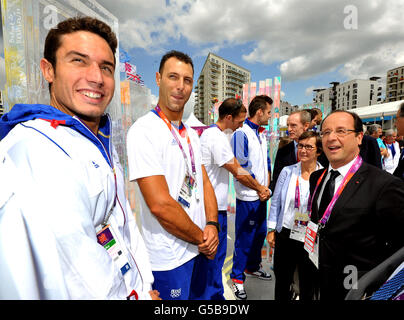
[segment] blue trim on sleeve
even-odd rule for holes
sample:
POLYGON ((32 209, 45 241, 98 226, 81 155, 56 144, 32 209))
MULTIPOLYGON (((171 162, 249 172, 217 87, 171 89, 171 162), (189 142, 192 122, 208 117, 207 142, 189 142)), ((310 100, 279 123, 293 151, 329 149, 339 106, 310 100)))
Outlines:
POLYGON ((23 127, 32 129, 43 135, 45 137, 56 145, 60 149, 70 158, 71 158, 69 154, 58 144, 53 140, 45 134, 37 129, 30 126, 24 125, 22 122, 21 124, 23 127))

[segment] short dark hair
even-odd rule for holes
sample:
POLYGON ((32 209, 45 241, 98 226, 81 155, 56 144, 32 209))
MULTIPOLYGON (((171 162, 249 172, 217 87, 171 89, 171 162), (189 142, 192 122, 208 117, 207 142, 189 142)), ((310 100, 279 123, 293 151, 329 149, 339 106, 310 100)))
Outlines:
MULTIPOLYGON (((107 42, 114 56, 114 63, 116 63, 115 53, 118 43, 115 33, 112 30, 107 24, 95 18, 85 16, 87 17, 76 17, 67 19, 58 23, 56 27, 51 29, 48 33, 45 41, 44 50, 44 58, 49 62, 50 62, 54 70, 56 70, 56 52, 62 44, 60 38, 64 35, 80 31, 87 31, 98 35, 107 42)), ((49 83, 49 91, 51 87, 51 83, 49 83)))
POLYGON ((219 119, 223 119, 225 116, 230 115, 234 117, 238 116, 241 113, 245 113, 248 111, 247 110, 240 99, 230 98, 226 98, 219 107, 218 109, 219 115, 219 119))
POLYGON ((312 120, 317 116, 318 112, 314 109, 305 109, 306 111, 310 113, 311 119, 312 120))
POLYGON ((400 104, 399 109, 399 117, 404 117, 404 102, 400 104))
POLYGON ((95 18, 89 17, 73 17, 58 23, 56 27, 51 29, 48 33, 45 41, 44 52, 44 58, 50 62, 55 69, 56 65, 56 53, 61 44, 60 39, 62 35, 68 34, 80 31, 87 31, 98 35, 106 41, 114 54, 114 63, 115 61, 115 54, 118 42, 115 34, 107 24, 95 18))
POLYGON ((165 63, 169 58, 174 57, 179 60, 187 64, 190 64, 194 74, 194 67, 193 62, 190 56, 182 52, 176 50, 172 50, 168 52, 162 57, 162 58, 160 62, 159 71, 160 75, 162 73, 164 66, 165 63))
POLYGON ((325 120, 331 115, 337 113, 345 113, 349 114, 353 117, 354 123, 354 129, 356 133, 364 132, 363 131, 363 123, 361 119, 356 113, 344 110, 334 110, 324 118, 325 119, 321 122, 320 131, 322 130, 322 126, 325 120))
POLYGON ((316 143, 317 153, 321 153, 323 150, 322 145, 322 141, 318 133, 314 131, 305 131, 299 136, 298 141, 299 141, 310 138, 316 138, 316 143))
POLYGON ((266 104, 272 105, 273 103, 273 99, 266 95, 257 95, 259 96, 255 96, 250 103, 248 108, 249 114, 250 117, 254 117, 256 113, 259 109, 264 110, 265 110, 267 106, 266 104))

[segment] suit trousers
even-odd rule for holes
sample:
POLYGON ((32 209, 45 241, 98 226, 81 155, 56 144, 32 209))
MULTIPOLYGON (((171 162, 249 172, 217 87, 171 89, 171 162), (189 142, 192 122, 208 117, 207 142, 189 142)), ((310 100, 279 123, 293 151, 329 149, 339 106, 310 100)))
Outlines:
POLYGON ((275 280, 275 300, 284 301, 291 300, 292 295, 291 286, 296 267, 298 268, 299 280, 299 300, 303 300, 305 301, 315 299, 317 290, 317 273, 318 271, 314 265, 310 260, 307 253, 304 248, 304 243, 299 241, 295 240, 289 238, 291 229, 283 228, 280 233, 276 232, 275 239, 274 266, 275 280))

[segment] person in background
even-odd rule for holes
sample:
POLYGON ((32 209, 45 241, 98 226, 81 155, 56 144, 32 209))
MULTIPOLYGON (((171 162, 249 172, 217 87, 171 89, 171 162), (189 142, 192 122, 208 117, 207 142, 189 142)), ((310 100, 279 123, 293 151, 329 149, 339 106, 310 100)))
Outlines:
POLYGON ((255 179, 242 167, 234 156, 227 134, 232 133, 239 128, 242 127, 247 115, 247 110, 242 104, 241 100, 232 98, 228 98, 222 102, 218 109, 219 115, 218 121, 203 132, 201 138, 202 162, 205 167, 210 180, 214 189, 218 204, 218 220, 220 227, 218 252, 214 260, 209 261, 208 270, 208 286, 205 297, 206 300, 224 300, 224 290, 222 280, 222 268, 226 256, 227 240, 227 215, 229 180, 229 173, 231 173, 238 182, 249 188, 254 189, 262 200, 269 196, 269 190, 267 186, 262 185, 255 179))
POLYGON ((267 240, 271 247, 275 248, 274 257, 274 270, 276 279, 275 286, 275 300, 286 301, 291 300, 292 294, 290 289, 293 279, 294 272, 297 266, 299 277, 299 300, 312 300, 315 292, 314 282, 316 270, 303 247, 304 237, 307 223, 309 219, 308 208, 309 196, 310 192, 309 187, 309 178, 311 173, 322 168, 322 165, 316 160, 322 151, 322 147, 321 140, 318 134, 312 131, 307 131, 302 133, 298 139, 298 150, 300 162, 283 168, 280 174, 271 203, 268 226, 272 232, 268 232, 267 240))
POLYGON ((309 111, 311 115, 311 120, 310 124, 309 129, 310 130, 317 132, 318 130, 319 125, 321 124, 322 118, 322 113, 320 109, 316 108, 311 108, 313 109, 307 109, 307 111, 309 111))
MULTIPOLYGON (((270 194, 263 198, 253 189, 243 184, 236 180, 234 183, 236 194, 236 207, 235 238, 233 260, 233 267, 230 276, 232 283, 233 292, 237 298, 243 300, 247 299, 247 295, 245 291, 244 283, 246 276, 255 277, 264 280, 271 280, 271 275, 264 270, 261 265, 261 251, 267 231, 266 219, 267 203, 270 194)), ((267 145, 267 140, 262 126, 267 124, 270 117, 272 104, 272 98, 265 96, 256 96, 251 102, 248 109, 250 117, 245 122, 243 126, 235 131, 232 136, 231 143, 236 159, 245 170, 262 185, 268 186, 270 181, 267 145)))
POLYGON ((387 148, 386 147, 382 139, 380 138, 383 132, 381 126, 378 124, 373 124, 368 127, 368 129, 369 135, 377 140, 382 158, 381 157, 382 168, 384 168, 384 158, 388 156, 387 148))
POLYGON ((393 174, 398 165, 400 158, 400 150, 399 143, 395 141, 397 134, 395 130, 393 129, 388 129, 385 133, 385 139, 384 141, 386 145, 388 153, 388 156, 384 158, 384 160, 385 170, 390 173, 393 174))
MULTIPOLYGON (((397 130, 397 135, 400 136, 404 136, 404 102, 400 104, 400 105, 396 115, 395 123, 397 130)), ((396 169, 393 174, 395 176, 403 180, 404 180, 404 161, 403 154, 401 154, 400 157, 399 163, 396 169)))
POLYGON ((288 117, 287 122, 289 136, 293 141, 288 144, 282 148, 278 149, 276 156, 273 170, 272 179, 270 185, 270 189, 272 193, 274 192, 277 180, 280 173, 283 168, 290 165, 297 163, 298 162, 297 143, 299 136, 304 132, 308 130, 311 121, 311 117, 309 113, 305 110, 300 110, 292 112, 288 117))

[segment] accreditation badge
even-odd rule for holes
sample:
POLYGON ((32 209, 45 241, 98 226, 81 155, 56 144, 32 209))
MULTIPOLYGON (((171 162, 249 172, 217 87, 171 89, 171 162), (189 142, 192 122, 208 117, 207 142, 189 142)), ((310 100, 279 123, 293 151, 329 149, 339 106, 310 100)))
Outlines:
POLYGON ((294 223, 291 229, 290 238, 291 239, 303 242, 305 241, 306 228, 309 220, 309 217, 308 212, 303 212, 303 210, 300 210, 296 208, 295 210, 294 223))
POLYGON ((97 232, 97 242, 104 247, 111 258, 121 272, 123 277, 128 270, 130 270, 130 266, 122 248, 114 235, 113 231, 110 225, 108 225, 103 228, 97 232))
POLYGON ((314 223, 311 221, 309 221, 307 226, 306 231, 304 242, 304 249, 308 252, 310 260, 311 260, 314 264, 318 269, 318 254, 319 240, 317 236, 318 230, 318 225, 314 223))
POLYGON ((188 208, 190 207, 191 202, 192 198, 193 186, 192 181, 189 175, 187 174, 185 177, 179 193, 178 200, 182 205, 188 208))

